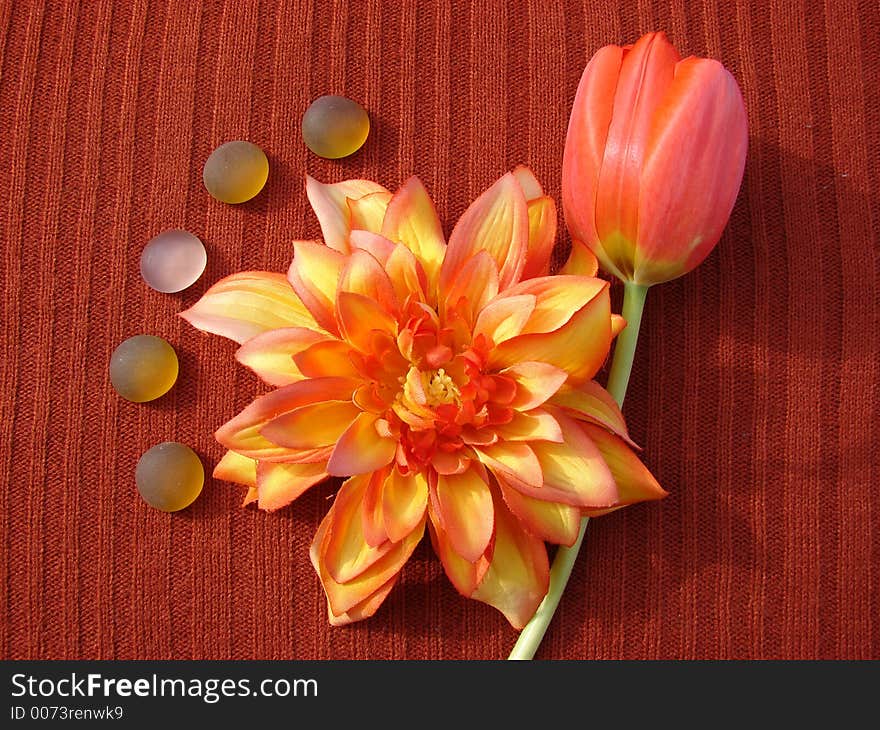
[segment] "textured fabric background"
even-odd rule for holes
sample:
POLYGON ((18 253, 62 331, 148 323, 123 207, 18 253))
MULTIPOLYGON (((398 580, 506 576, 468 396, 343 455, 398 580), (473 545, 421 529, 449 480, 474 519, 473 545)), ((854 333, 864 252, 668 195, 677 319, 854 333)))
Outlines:
POLYGON ((140 453, 161 440, 180 440, 197 448, 209 472, 222 452, 211 433, 260 391, 255 378, 233 361, 234 343, 197 332, 175 316, 220 277, 244 269, 286 270, 292 239, 319 235, 301 185, 306 171, 328 182, 362 175, 394 188, 414 172, 423 178, 448 229, 472 198, 518 162, 530 165, 558 201, 566 120, 580 74, 590 54, 606 43, 632 42, 644 31, 664 28, 682 53, 713 56, 730 68, 744 89, 752 141, 742 191, 720 246, 694 274, 652 290, 625 412, 646 461, 671 496, 593 521, 572 579, 539 658, 880 658, 880 475, 878 471, 878 232, 880 221, 880 14, 873 0, 794 1, 400 2, 303 0, 290 2, 0 1, 0 219, 2 223, 2 323, 0 451, 2 526, 0 652, 8 658, 504 658, 517 636, 498 612, 455 593, 425 540, 379 615, 366 623, 332 630, 306 551, 333 487, 317 488, 280 514, 239 509, 243 489, 209 480, 195 506, 173 517, 148 509, 137 496, 132 473, 140 453), (110 353, 125 337, 142 332, 164 335, 178 350, 182 370, 175 389, 157 402, 137 406, 117 398, 106 377, 110 353), (335 91, 363 102, 375 125, 365 148, 342 163, 318 160, 301 144, 298 123, 311 98, 335 91), (192 230, 208 245, 209 267, 196 285, 178 296, 148 290, 139 276, 139 251, 155 233, 174 226, 192 230), (215 145, 241 137, 263 146, 272 164, 263 194, 242 207, 218 204, 202 188, 201 167, 215 145))

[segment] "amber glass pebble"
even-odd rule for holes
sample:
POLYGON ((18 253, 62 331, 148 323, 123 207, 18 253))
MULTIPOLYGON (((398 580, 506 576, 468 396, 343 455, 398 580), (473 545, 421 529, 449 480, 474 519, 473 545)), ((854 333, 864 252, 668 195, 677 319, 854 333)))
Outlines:
POLYGON ((216 199, 222 202, 236 204, 249 200, 258 194, 266 183, 269 169, 267 157, 259 147, 250 142, 238 140, 225 143, 214 150, 208 158, 203 169, 203 182, 209 193, 216 199))
POLYGON ((166 293, 179 292, 193 284, 201 275, 205 268, 207 260, 205 248, 200 239, 187 231, 179 230, 168 230, 152 238, 143 250, 140 263, 141 273, 146 283, 155 290, 166 293))
POLYGON ((153 447, 143 454, 137 464, 135 477, 140 496, 152 507, 167 512, 182 510, 191 504, 200 494, 204 481, 204 470, 199 458, 191 448, 178 442, 163 442, 153 447))
POLYGON ((370 120, 364 108, 355 101, 342 96, 326 95, 318 98, 307 109, 302 120, 302 136, 307 147, 318 156, 330 159, 337 159, 353 154, 365 143, 370 130, 370 120))
POLYGON ((109 372, 112 385, 119 395, 130 401, 139 403, 154 400, 168 391, 175 383, 178 373, 178 359, 172 346, 162 338, 150 335, 136 335, 122 342, 114 351, 111 357, 109 372))

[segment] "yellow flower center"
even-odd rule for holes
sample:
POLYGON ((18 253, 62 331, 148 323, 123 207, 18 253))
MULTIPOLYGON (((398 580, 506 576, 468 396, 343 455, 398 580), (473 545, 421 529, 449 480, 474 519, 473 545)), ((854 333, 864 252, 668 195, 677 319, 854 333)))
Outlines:
POLYGON ((439 370, 421 374, 427 403, 430 406, 436 406, 449 404, 453 403, 460 404, 461 393, 458 387, 450 375, 446 373, 444 368, 437 369, 439 370))

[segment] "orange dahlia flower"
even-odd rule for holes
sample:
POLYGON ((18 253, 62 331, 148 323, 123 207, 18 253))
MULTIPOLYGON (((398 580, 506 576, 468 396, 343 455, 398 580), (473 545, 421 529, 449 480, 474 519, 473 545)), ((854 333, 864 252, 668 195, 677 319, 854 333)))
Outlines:
POLYGON ((240 342, 236 357, 274 388, 216 431, 217 440, 229 449, 213 474, 249 486, 245 501, 271 511, 282 507, 328 476, 345 478, 311 545, 311 558, 327 596, 331 623, 342 624, 371 616, 383 602, 426 529, 448 577, 461 593, 497 607, 516 628, 525 625, 548 590, 549 567, 545 542, 570 545, 577 539, 581 518, 666 494, 635 455, 619 407, 592 378, 603 364, 620 320, 611 316, 607 283, 590 275, 547 276, 556 227, 555 205, 528 170, 521 168, 501 178, 468 208, 446 242, 435 208, 420 181, 413 177, 394 195, 376 183, 356 179, 326 186, 308 177, 307 194, 320 222, 324 241, 297 241, 288 275, 260 272, 239 273, 217 283, 183 316, 196 327, 240 342))

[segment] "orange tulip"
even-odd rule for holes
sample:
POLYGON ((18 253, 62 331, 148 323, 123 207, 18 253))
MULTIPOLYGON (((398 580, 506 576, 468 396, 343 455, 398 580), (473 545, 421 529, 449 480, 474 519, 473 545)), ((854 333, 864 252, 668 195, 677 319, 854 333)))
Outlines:
POLYGON ((585 245, 595 254, 604 269, 622 280, 648 287, 683 275, 699 264, 715 246, 728 219, 741 184, 747 145, 747 121, 741 93, 732 75, 717 61, 693 57, 682 60, 663 33, 650 33, 631 47, 605 46, 594 55, 581 78, 570 119, 564 155, 562 193, 565 218, 576 245, 585 245))
POLYGON ((321 225, 324 241, 296 241, 288 276, 260 271, 233 275, 214 285, 183 317, 202 330, 223 335, 242 344, 235 357, 274 388, 216 431, 217 440, 229 449, 213 474, 249 487, 245 501, 271 511, 282 507, 328 476, 345 478, 312 543, 311 558, 325 591, 333 625, 368 618, 379 608, 426 529, 450 580, 462 594, 496 606, 516 628, 525 625, 548 590, 549 568, 545 541, 569 546, 577 539, 581 518, 666 494, 635 455, 618 405, 592 379, 602 365, 620 322, 611 316, 607 282, 585 275, 546 276, 556 229, 555 207, 528 170, 520 168, 500 179, 467 209, 446 242, 436 211, 421 182, 413 177, 394 195, 373 182, 353 180, 327 186, 309 178, 306 191, 321 225))

